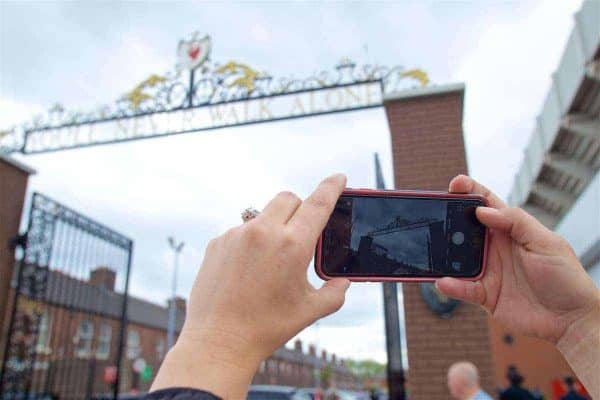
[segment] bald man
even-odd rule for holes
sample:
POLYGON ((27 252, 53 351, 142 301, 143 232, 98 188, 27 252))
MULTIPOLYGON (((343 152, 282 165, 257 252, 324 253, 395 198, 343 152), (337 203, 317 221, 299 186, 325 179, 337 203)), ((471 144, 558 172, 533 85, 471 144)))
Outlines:
POLYGON ((481 389, 479 382, 479 374, 477 368, 472 362, 462 361, 453 364, 448 370, 447 381, 450 392, 453 397, 458 400, 493 400, 486 392, 481 389))

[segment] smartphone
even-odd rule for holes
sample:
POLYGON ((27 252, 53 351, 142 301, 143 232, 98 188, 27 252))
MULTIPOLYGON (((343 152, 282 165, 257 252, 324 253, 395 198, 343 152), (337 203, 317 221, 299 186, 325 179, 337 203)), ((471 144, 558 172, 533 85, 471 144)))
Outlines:
POLYGON ((486 205, 485 197, 477 195, 434 192, 403 191, 361 189, 346 189, 341 195, 329 220, 317 243, 315 258, 315 272, 323 279, 342 277, 355 281, 432 281, 445 275, 468 280, 478 280, 484 273, 486 259, 488 234, 486 227, 477 220, 475 213, 476 207, 486 205))

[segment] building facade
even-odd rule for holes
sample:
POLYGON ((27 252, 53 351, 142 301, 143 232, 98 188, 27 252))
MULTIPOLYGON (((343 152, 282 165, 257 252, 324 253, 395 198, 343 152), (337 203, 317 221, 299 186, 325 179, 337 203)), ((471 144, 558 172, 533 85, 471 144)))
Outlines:
MULTIPOLYGON (((17 323, 27 325, 30 312, 42 314, 38 328, 32 392, 56 394, 60 398, 87 398, 111 393, 116 377, 115 361, 118 353, 121 294, 115 291, 115 271, 102 266, 92 270, 87 280, 82 280, 54 271, 50 273, 47 302, 33 303, 18 314, 17 323), (69 299, 63 297, 60 288, 71 287, 69 299)), ((166 353, 166 336, 168 316, 168 306, 161 306, 130 295, 128 302, 127 315, 128 319, 119 385, 121 393, 148 391, 152 381, 166 353)), ((261 363, 252 383, 259 384, 290 385, 300 387, 334 387, 342 389, 359 389, 362 384, 335 355, 328 356, 324 349, 318 357, 314 346, 310 345, 307 353, 303 352, 301 341, 296 341, 294 349, 282 347, 261 363)), ((176 333, 180 331, 185 317, 186 301, 178 296, 175 300, 177 311, 176 333)))
MULTIPOLYGON (((574 15, 574 26, 570 34, 560 62, 552 78, 552 84, 543 104, 508 198, 509 205, 522 207, 568 240, 575 250, 583 266, 600 289, 600 2, 587 0, 583 2, 581 9, 574 15)), ((504 375, 509 364, 516 365, 525 377, 525 384, 530 387, 538 387, 550 398, 555 398, 560 391, 562 378, 573 373, 562 357, 549 343, 517 335, 500 325, 492 325, 492 338, 497 367, 496 380, 505 384, 504 375)))

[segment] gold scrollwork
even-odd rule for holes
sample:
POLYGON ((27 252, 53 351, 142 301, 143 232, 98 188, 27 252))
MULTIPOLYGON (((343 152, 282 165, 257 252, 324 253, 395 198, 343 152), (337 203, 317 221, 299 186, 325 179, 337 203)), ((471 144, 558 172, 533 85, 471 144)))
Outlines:
POLYGON ((132 91, 128 93, 124 96, 126 100, 130 102, 132 109, 138 109, 141 104, 145 101, 153 98, 154 97, 144 92, 145 89, 154 87, 160 83, 167 81, 165 77, 154 74, 149 77, 136 86, 132 91))
POLYGON ((41 314, 42 313, 44 309, 43 305, 36 301, 26 298, 21 298, 19 305, 19 310, 23 313, 27 315, 41 314))
POLYGON ((216 69, 215 72, 221 74, 225 74, 227 73, 232 74, 241 73, 241 75, 227 85, 230 87, 238 86, 246 89, 248 93, 252 92, 255 86, 255 82, 259 76, 259 72, 244 64, 233 61, 231 61, 216 69))
POLYGON ((421 69, 415 68, 417 69, 413 69, 405 71, 401 73, 401 77, 409 77, 414 79, 418 81, 422 87, 426 86, 429 82, 429 78, 427 72, 421 69))

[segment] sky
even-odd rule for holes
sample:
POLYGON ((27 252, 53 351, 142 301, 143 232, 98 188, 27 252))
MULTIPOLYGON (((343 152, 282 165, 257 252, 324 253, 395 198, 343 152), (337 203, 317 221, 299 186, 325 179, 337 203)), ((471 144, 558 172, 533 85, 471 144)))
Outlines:
MULTIPOLYGON (((344 56, 363 63, 426 69, 433 84, 465 82, 464 134, 470 174, 506 198, 561 55, 581 1, 450 2, 404 1, 391 3, 321 2, 204 3, 190 2, 0 2, 0 7, 0 127, 4 128, 23 121, 59 102, 69 109, 86 110, 114 101, 151 74, 174 70, 177 43, 195 31, 212 35, 212 60, 223 63, 234 59, 276 76, 297 78, 332 69, 344 56)), ((164 303, 169 295, 172 257, 165 238, 171 235, 185 242, 180 265, 178 294, 187 297, 209 239, 240 223, 240 211, 249 206, 260 208, 280 190, 291 190, 305 198, 322 178, 334 172, 346 173, 350 187, 374 187, 373 152, 379 152, 387 185, 393 184, 389 132, 383 108, 362 111, 264 124, 46 154, 16 157, 38 171, 30 180, 29 191, 40 191, 131 237, 135 242, 131 294, 164 303)), ((381 287, 376 284, 353 284, 343 309, 302 332, 298 337, 345 358, 386 360, 381 287)), ((319 286, 320 282, 309 266, 309 280, 319 286)))

